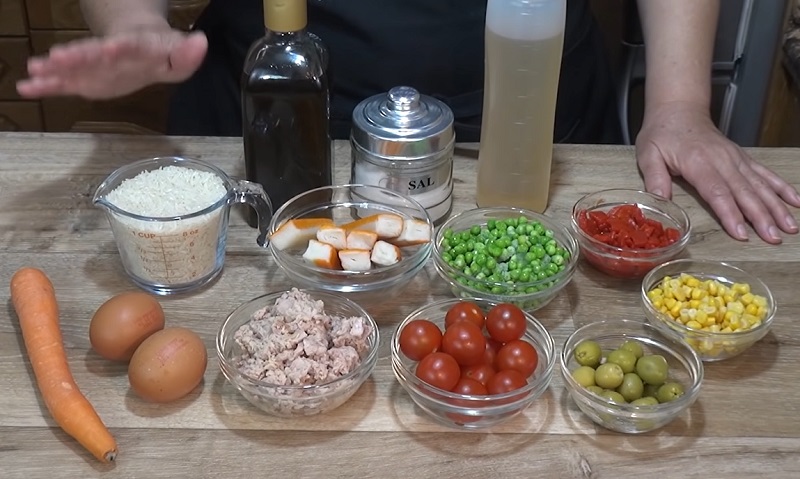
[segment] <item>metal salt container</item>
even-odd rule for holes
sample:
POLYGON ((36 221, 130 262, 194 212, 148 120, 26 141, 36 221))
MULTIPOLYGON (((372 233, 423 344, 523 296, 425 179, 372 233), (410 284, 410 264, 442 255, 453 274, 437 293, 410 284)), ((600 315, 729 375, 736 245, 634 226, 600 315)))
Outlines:
POLYGON ((383 187, 411 197, 425 207, 433 222, 437 224, 444 220, 451 212, 453 185, 452 178, 455 137, 453 126, 454 117, 449 107, 437 99, 421 94, 411 86, 397 86, 385 93, 372 96, 359 103, 353 111, 353 124, 350 137, 352 156, 351 183, 364 184, 383 187))

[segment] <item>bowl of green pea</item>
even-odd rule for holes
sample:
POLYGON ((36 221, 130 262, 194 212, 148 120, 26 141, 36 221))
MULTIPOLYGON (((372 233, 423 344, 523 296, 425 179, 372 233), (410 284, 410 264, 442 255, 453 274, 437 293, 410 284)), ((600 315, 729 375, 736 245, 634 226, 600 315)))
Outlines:
POLYGON ((466 210, 451 217, 439 227, 434 237, 432 257, 436 271, 449 285, 456 297, 477 298, 498 302, 512 303, 527 311, 534 311, 547 305, 572 280, 579 254, 579 247, 573 235, 567 228, 548 216, 528 210, 511 207, 489 207, 466 210))

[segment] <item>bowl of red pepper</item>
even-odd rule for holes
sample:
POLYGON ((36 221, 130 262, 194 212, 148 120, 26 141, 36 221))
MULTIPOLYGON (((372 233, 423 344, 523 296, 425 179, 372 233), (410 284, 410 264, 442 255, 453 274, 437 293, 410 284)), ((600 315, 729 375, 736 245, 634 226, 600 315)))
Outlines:
POLYGON ((585 195, 573 205, 571 225, 585 261, 600 271, 614 277, 629 279, 640 279, 655 267, 678 257, 683 253, 691 235, 691 222, 685 210, 675 203, 662 197, 642 191, 629 189, 608 189, 585 195))

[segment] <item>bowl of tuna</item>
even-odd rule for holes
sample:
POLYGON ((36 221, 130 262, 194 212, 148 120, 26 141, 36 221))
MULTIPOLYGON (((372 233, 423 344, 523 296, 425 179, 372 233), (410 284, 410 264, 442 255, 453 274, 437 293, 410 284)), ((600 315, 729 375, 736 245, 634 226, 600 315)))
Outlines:
POLYGON ((343 296, 328 292, 293 289, 265 294, 243 304, 231 313, 222 324, 216 339, 216 348, 221 371, 230 383, 252 404, 264 412, 281 417, 309 416, 328 412, 347 402, 371 375, 378 357, 379 331, 374 319, 359 305, 343 296))

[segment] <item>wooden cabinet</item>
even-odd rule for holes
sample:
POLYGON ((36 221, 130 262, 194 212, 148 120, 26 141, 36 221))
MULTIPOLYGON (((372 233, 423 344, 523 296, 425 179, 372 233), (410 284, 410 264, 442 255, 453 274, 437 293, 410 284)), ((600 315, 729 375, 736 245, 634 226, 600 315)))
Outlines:
MULTIPOLYGON (((45 54, 53 45, 91 35, 81 15, 79 0, 0 0, 0 130, 65 132, 160 133, 165 130, 170 85, 156 85, 125 97, 106 101, 92 101, 71 97, 50 98, 34 101, 21 99, 16 92, 15 82, 26 76, 26 63, 29 56, 45 54)), ((170 2, 169 21, 175 27, 188 31, 209 0, 174 0, 170 2)))

